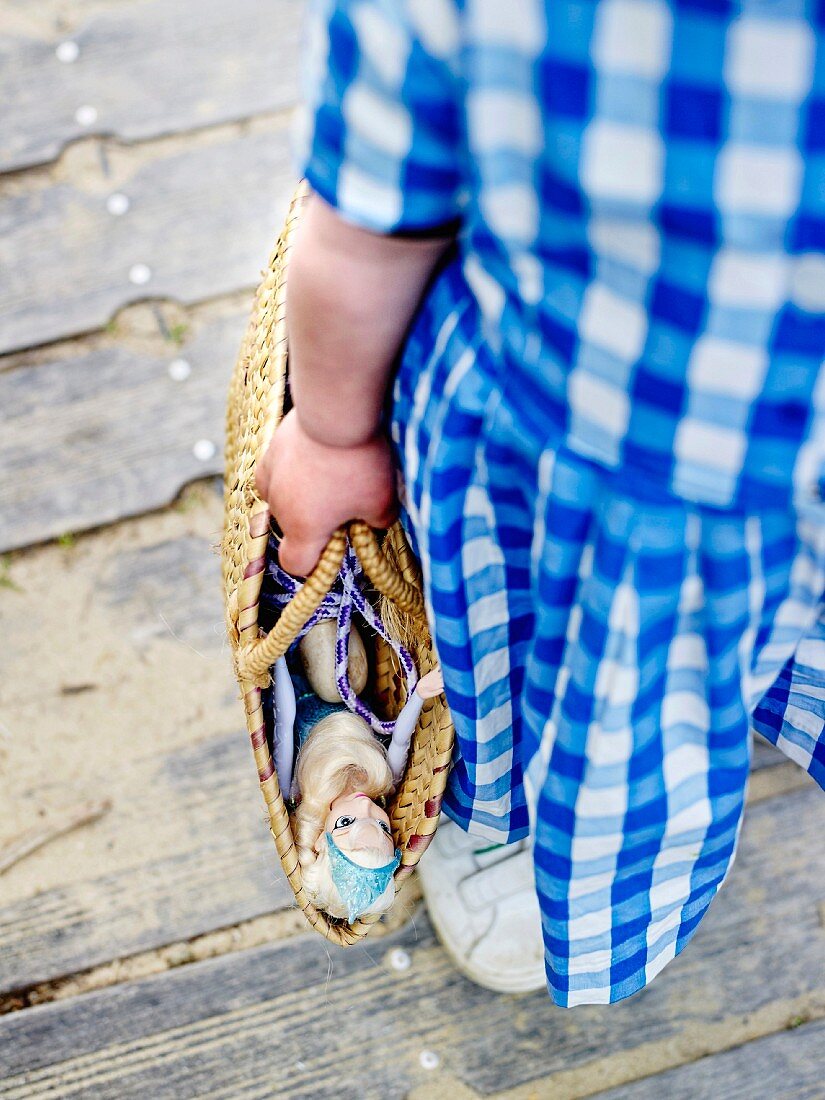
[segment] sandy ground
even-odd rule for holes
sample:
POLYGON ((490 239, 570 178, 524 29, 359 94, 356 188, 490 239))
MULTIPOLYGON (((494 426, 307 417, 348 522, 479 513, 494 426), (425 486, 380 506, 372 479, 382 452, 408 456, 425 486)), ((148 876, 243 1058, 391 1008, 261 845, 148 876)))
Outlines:
POLYGON ((8 901, 138 863, 147 846, 172 854, 181 838, 169 816, 153 812, 151 790, 141 789, 141 779, 158 755, 242 725, 243 721, 224 634, 219 559, 210 546, 220 539, 221 501, 212 482, 190 486, 169 509, 79 537, 70 545, 50 544, 6 556, 0 570, 0 806, 0 848, 38 825, 59 828, 72 808, 88 800, 111 800, 111 810, 96 822, 73 830, 19 861, 0 878, 0 898, 8 901))

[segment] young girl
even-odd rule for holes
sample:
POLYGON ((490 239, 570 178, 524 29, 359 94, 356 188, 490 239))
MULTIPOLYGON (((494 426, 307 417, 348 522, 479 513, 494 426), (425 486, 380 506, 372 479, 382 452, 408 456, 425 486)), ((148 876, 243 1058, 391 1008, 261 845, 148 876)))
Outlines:
POLYGON ((260 465, 257 482, 282 527, 284 568, 306 575, 335 526, 355 516, 382 527, 395 515, 396 465, 402 473, 402 519, 422 561, 428 610, 458 737, 445 812, 476 838, 510 845, 492 869, 442 829, 420 867, 435 929, 466 974, 494 988, 529 988, 542 982, 537 909, 539 899, 548 990, 560 1006, 621 1000, 644 986, 686 945, 730 869, 739 833, 750 758, 749 723, 825 784, 825 514, 825 320, 822 309, 825 190, 819 121, 825 116, 823 28, 798 5, 553 0, 326 0, 313 6, 298 166, 314 191, 305 208, 287 275, 293 405, 260 465))

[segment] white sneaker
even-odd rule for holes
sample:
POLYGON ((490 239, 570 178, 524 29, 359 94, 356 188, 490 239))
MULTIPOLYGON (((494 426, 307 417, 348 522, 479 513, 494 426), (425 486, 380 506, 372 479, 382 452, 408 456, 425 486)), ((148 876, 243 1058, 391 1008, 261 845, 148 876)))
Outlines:
POLYGON ((436 835, 418 865, 418 872, 431 921, 443 946, 460 972, 481 986, 499 992, 526 992, 544 988, 546 983, 540 913, 534 882, 532 853, 526 841, 506 846, 495 846, 482 839, 470 836, 451 820, 442 817, 436 835))

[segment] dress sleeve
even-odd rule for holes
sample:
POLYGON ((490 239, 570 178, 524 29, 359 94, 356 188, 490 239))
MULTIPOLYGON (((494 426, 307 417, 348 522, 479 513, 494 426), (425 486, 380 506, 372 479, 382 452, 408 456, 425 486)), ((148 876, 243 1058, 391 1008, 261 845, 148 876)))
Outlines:
POLYGON ((411 13, 422 8, 420 0, 311 0, 305 31, 302 77, 303 98, 293 136, 296 167, 314 189, 349 222, 382 233, 436 227, 454 222, 460 215, 463 189, 462 168, 463 131, 460 122, 458 86, 453 57, 457 18, 455 0, 431 0, 422 7, 427 17, 418 16, 425 30, 420 32, 411 13))
POLYGON ((388 749, 388 761, 393 777, 393 782, 397 786, 403 775, 408 759, 411 740, 424 702, 423 698, 414 690, 410 695, 396 720, 390 745, 388 749))
POLYGON ((283 797, 288 798, 291 794, 294 754, 294 725, 296 713, 296 704, 295 693, 285 657, 281 656, 277 659, 274 669, 274 701, 275 705, 274 738, 274 763, 280 789, 283 797))

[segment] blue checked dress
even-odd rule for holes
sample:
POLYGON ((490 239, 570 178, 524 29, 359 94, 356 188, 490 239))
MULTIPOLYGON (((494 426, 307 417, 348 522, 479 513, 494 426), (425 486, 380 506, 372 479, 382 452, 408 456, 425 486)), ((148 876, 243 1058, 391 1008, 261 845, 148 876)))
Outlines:
POLYGON ((423 564, 428 609, 457 732, 457 750, 444 809, 466 828, 495 842, 532 837, 550 994, 559 1006, 618 1001, 645 986, 688 942, 733 864, 751 760, 751 725, 825 786, 825 254, 825 4, 792 0, 315 0, 305 45, 304 106, 296 132, 297 168, 345 220, 385 234, 460 224, 459 240, 431 284, 401 353, 388 422, 405 482, 403 518, 423 564))

